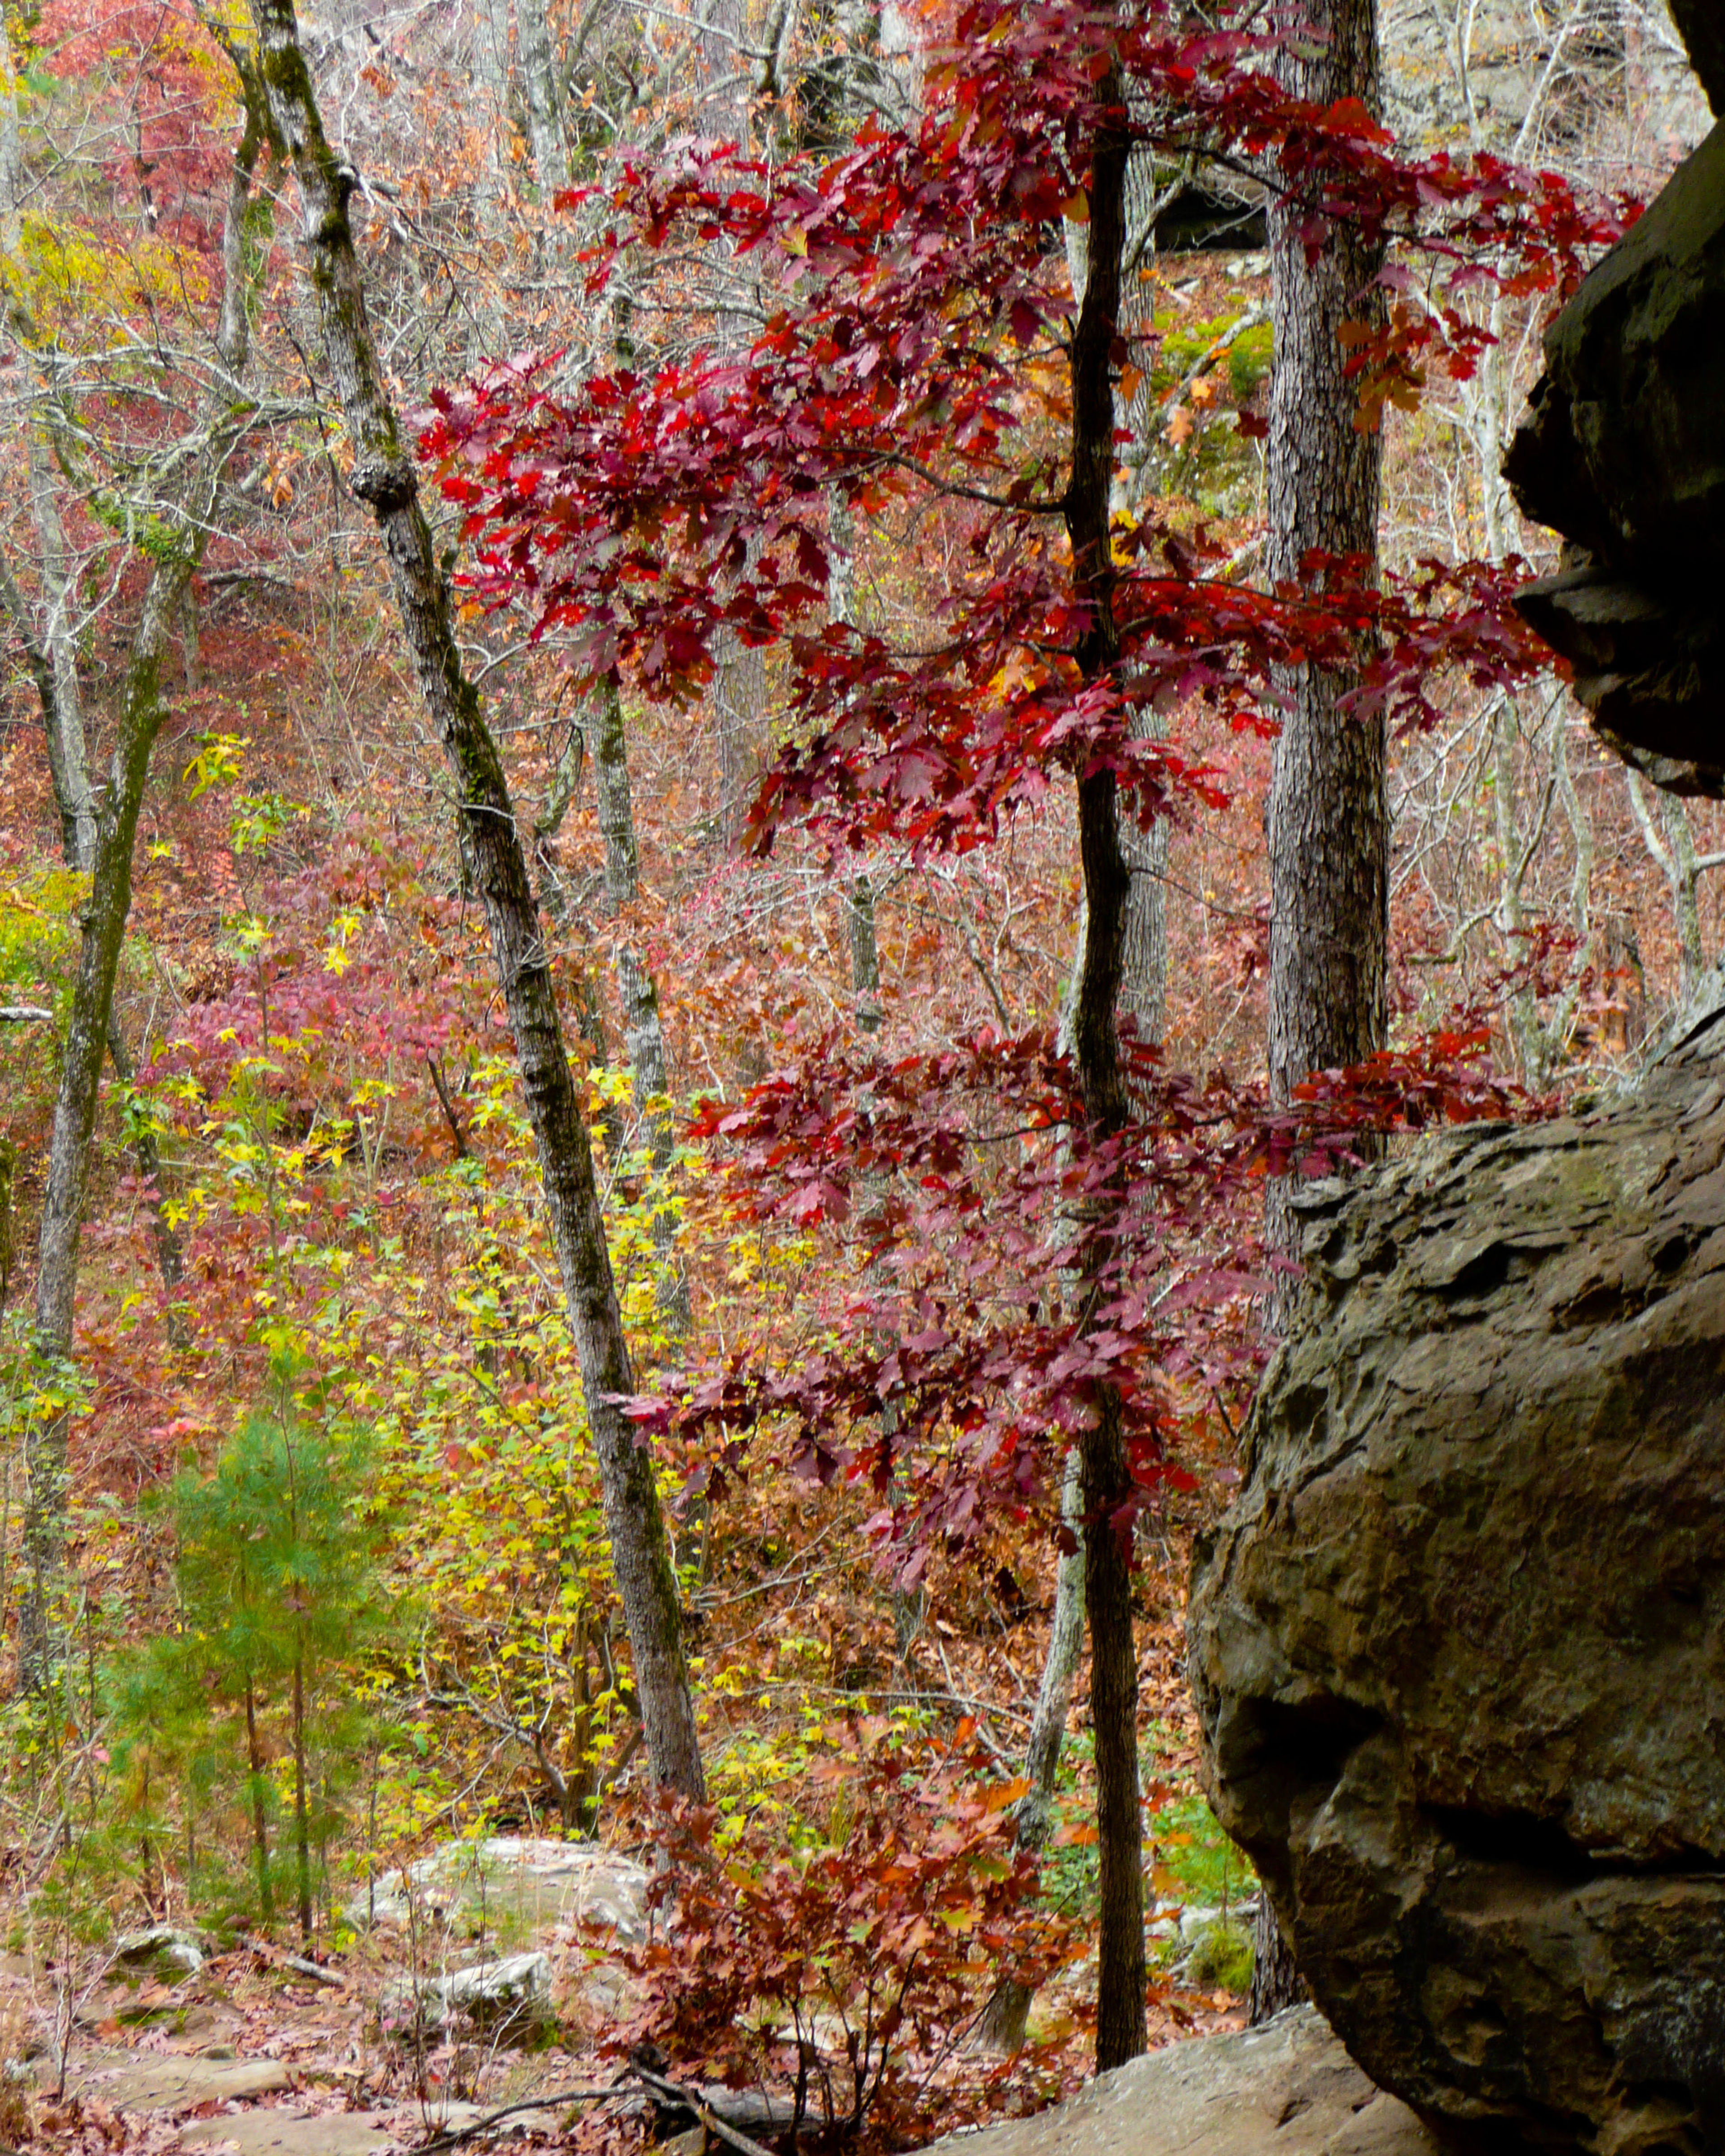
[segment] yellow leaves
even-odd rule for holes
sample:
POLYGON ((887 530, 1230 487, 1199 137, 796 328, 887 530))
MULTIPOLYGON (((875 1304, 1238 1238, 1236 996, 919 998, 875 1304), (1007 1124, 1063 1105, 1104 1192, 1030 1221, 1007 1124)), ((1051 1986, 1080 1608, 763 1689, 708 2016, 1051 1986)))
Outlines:
POLYGON ((210 282, 195 255, 170 243, 146 234, 126 244, 25 213, 18 219, 17 246, 0 257, 0 273, 8 289, 29 314, 61 334, 74 331, 85 349, 113 347, 124 340, 121 318, 146 305, 177 307, 187 302, 202 307, 211 300, 210 282))
POLYGON ((198 752, 183 769, 181 780, 190 787, 190 798, 195 801, 213 786, 233 784, 240 776, 242 752, 251 746, 250 737, 211 732, 198 735, 198 752))
MULTIPOLYGON (((348 946, 361 926, 361 916, 356 912, 344 911, 336 915, 332 921, 331 937, 323 955, 323 968, 326 972, 339 976, 347 971, 352 961, 348 946)), ((394 1088, 388 1087, 385 1097, 393 1096, 394 1088)))

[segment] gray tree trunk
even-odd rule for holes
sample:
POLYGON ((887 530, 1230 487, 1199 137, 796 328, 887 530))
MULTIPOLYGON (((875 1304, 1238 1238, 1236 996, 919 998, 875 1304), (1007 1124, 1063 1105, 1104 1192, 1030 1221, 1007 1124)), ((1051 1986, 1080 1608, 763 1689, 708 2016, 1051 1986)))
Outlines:
MULTIPOLYGON (((756 781, 766 716, 765 651, 748 647, 728 628, 714 639, 711 706, 717 737, 720 788, 719 833, 726 854, 740 852, 756 781)), ((701 131, 714 138, 735 141, 748 151, 750 75, 742 50, 747 21, 744 0, 706 0, 700 48, 701 78, 701 131)), ((716 312, 716 343, 722 355, 739 357, 752 338, 749 317, 725 305, 722 295, 716 312)), ((716 273, 721 280, 734 280, 742 273, 728 254, 717 260, 716 273)), ((748 564, 757 558, 752 542, 748 564)))
MULTIPOLYGON (((1082 1650, 1085 1622, 1085 1563, 1078 1453, 1069 1451, 1061 1496, 1061 1519, 1074 1537, 1074 1547, 1060 1562, 1050 1638, 1025 1752, 1024 1774, 1029 1786, 1017 1807, 1014 1838, 1019 1846, 1034 1851, 1045 1846, 1055 1825, 1055 1790, 1076 1675, 1082 1650)), ((978 2041, 985 2047, 1009 2056, 1023 2047, 1033 1993, 1031 1988, 1009 1972, 999 1981, 978 2026, 978 2041)))
POLYGON ((468 858, 483 900, 539 1158, 547 1217, 561 1273, 602 1480, 614 1566, 629 1635, 651 1768, 659 1783, 698 1799, 705 1791, 676 1589, 649 1451, 639 1445, 622 1405, 634 1387, 593 1171, 591 1147, 567 1056, 527 861, 498 753, 459 657, 448 586, 418 496, 418 479, 381 376, 347 210, 353 178, 326 141, 290 0, 251 0, 271 114, 300 188, 307 251, 325 344, 354 451, 353 492, 371 508, 385 544, 404 631, 424 700, 456 785, 468 858))
MULTIPOLYGON (((223 471, 247 425, 248 410, 232 392, 245 363, 249 336, 242 229, 254 166, 264 138, 262 110, 249 98, 230 184, 223 244, 224 286, 216 345, 223 375, 203 416, 203 443, 180 510, 174 551, 158 552, 150 574, 123 683, 114 757, 96 822, 90 891, 55 1108, 40 1227, 35 1315, 36 1352, 47 1371, 63 1371, 71 1360, 78 1269, 89 1163, 104 1057, 110 1050, 114 985, 130 908, 136 830, 153 747, 162 721, 160 670, 184 595, 203 552, 223 471)), ((31 1420, 26 1450, 28 1491, 23 1526, 28 1586, 21 1628, 20 1672, 33 1689, 48 1684, 57 1657, 54 1615, 64 1572, 69 1409, 62 1405, 31 1420)))
MULTIPOLYGON (((40 624, 4 562, 0 562, 0 599, 23 645, 44 716, 49 764, 62 829, 62 851, 69 865, 87 872, 95 858, 95 828, 76 653, 75 592, 55 489, 50 446, 37 413, 27 410, 23 429, 26 467, 43 600, 40 624)), ((0 240, 9 259, 21 259, 24 180, 21 133, 23 85, 18 69, 8 66, 0 100, 0 240)), ((7 299, 8 326, 21 357, 35 341, 35 331, 20 293, 13 287, 7 299)))
POLYGON ((510 38, 508 0, 472 0, 471 57, 474 74, 489 105, 492 121, 486 168, 476 182, 475 192, 481 228, 496 230, 508 167, 510 38))
MULTIPOLYGON (((651 970, 631 942, 624 938, 616 949, 617 978, 636 1107, 655 1178, 662 1178, 671 1167, 675 1150, 675 1132, 661 1010, 651 970)), ((599 691, 586 730, 594 767, 598 819, 605 843, 605 891, 608 906, 614 914, 634 903, 639 896, 639 849, 634 822, 627 751, 627 736, 621 698, 615 684, 607 683, 599 691)), ((661 1313, 677 1332, 687 1332, 693 1322, 688 1282, 677 1259, 675 1215, 667 1206, 655 1209, 651 1228, 660 1265, 659 1299, 661 1313)))
POLYGON ((544 0, 516 0, 519 55, 525 90, 531 147, 542 197, 548 203, 552 193, 568 188, 569 175, 552 35, 544 0))
MULTIPOLYGON (((1308 667, 1277 676, 1288 702, 1275 753, 1267 820, 1271 891, 1268 1059, 1272 1097, 1281 1101, 1311 1071, 1361 1061, 1384 1045, 1387 1019, 1389 819, 1384 724, 1350 718, 1339 704, 1357 676, 1308 667)), ((1315 260, 1308 261, 1301 226, 1307 212, 1301 198, 1271 193, 1270 218, 1275 354, 1267 449, 1268 572, 1272 582, 1300 582, 1307 551, 1377 558, 1382 435, 1357 429, 1358 388, 1345 377, 1342 327, 1380 305, 1373 282, 1382 254, 1339 223, 1315 260)), ((1307 13, 1317 35, 1282 63, 1288 87, 1322 105, 1357 98, 1375 114, 1382 97, 1373 0, 1316 0, 1307 13)), ((1267 1894, 1262 1895, 1251 2013, 1255 2020, 1279 2010, 1298 1995, 1298 1982, 1267 1894)), ((1266 1221, 1272 1244, 1294 1255, 1296 1236, 1285 1186, 1270 1191, 1266 1221)))
MULTIPOLYGON (((846 926, 850 954, 852 989, 858 1028, 866 1034, 878 1031, 882 1022, 875 886, 869 872, 863 869, 853 878, 845 896, 846 926)), ((855 515, 844 495, 834 488, 829 495, 829 617, 834 624, 855 624, 855 515)))
POLYGON ((86 872, 94 865, 96 819, 88 769, 86 738, 76 653, 75 588, 68 565, 68 550, 55 489, 51 452, 43 429, 31 423, 26 429, 26 459, 44 606, 42 638, 51 670, 53 695, 42 699, 50 768, 63 830, 63 851, 69 865, 86 872))

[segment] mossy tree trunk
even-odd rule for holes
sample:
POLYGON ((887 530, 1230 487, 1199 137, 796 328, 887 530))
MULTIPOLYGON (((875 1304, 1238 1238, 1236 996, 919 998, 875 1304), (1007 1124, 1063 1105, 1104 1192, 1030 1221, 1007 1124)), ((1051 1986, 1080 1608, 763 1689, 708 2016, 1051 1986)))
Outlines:
POLYGON ((104 1058, 110 1051, 113 991, 130 909, 135 836, 154 745, 164 716, 160 692, 161 666, 187 588, 202 557, 223 473, 249 422, 251 408, 235 392, 249 345, 243 222, 266 127, 258 101, 249 95, 232 173, 223 237, 224 290, 215 342, 223 377, 201 421, 203 437, 174 530, 153 561, 122 684, 116 744, 107 787, 98 814, 78 973, 63 1053, 40 1224, 34 1340, 42 1373, 42 1406, 32 1418, 25 1445, 28 1488, 23 1531, 28 1584, 21 1621, 20 1674, 28 1688, 44 1689, 58 1660, 55 1617, 64 1573, 70 1404, 65 1375, 72 1357, 76 1289, 89 1165, 104 1058))
POLYGON ((418 478, 385 388, 368 321, 347 208, 355 177, 326 141, 290 0, 250 0, 270 110, 301 192, 307 254, 326 349, 353 449, 352 491, 371 509, 384 543, 405 636, 424 701, 456 787, 468 862, 485 906, 498 975, 515 1039, 521 1081, 536 1143, 547 1221, 561 1274, 602 1481, 614 1566, 627 1623, 652 1771, 659 1783, 696 1798, 705 1790, 676 1589, 649 1451, 638 1445, 622 1404, 635 1388, 594 1177, 591 1146, 564 1043, 548 957, 522 842, 498 753, 458 651, 449 592, 418 497, 418 478))

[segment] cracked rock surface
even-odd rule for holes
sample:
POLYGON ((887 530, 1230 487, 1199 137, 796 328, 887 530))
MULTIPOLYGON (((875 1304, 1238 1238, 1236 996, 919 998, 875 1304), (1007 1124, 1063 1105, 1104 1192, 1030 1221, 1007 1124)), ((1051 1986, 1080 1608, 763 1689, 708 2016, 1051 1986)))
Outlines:
POLYGON ((1302 1312, 1269 1371, 1247 1435, 1240 1498, 1198 1555, 1190 1611, 1191 1664, 1216 1812, 1260 1867, 1318 2003, 1363 2069, 1467 2149, 1550 2148, 1659 2156, 1725 2146, 1725 1015, 1716 1012, 1656 1065, 1635 1095, 1587 1118, 1429 1142, 1352 1195, 1321 1197, 1309 1209, 1302 1312))

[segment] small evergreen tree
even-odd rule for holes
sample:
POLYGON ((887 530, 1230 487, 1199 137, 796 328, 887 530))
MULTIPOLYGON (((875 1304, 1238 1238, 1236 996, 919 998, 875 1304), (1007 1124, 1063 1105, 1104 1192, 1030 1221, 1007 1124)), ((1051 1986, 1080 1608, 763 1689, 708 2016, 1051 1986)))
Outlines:
POLYGON ((376 1564, 376 1530, 362 1513, 366 1460, 363 1448, 286 1411, 253 1414, 225 1447, 212 1474, 183 1471, 172 1487, 182 1626, 123 1662, 114 1696, 124 1784, 137 1811, 147 1871, 152 1821, 151 1790, 176 1770, 186 1798, 188 1849, 198 1801, 223 1785, 244 1792, 260 1917, 271 1923, 277 1903, 271 1836, 280 1799, 270 1762, 285 1753, 291 1763, 292 1894, 302 1935, 313 1932, 313 1853, 326 1847, 338 1818, 331 1803, 341 1761, 358 1756, 367 1718, 350 1686, 331 1681, 381 1638, 388 1610, 376 1564))

